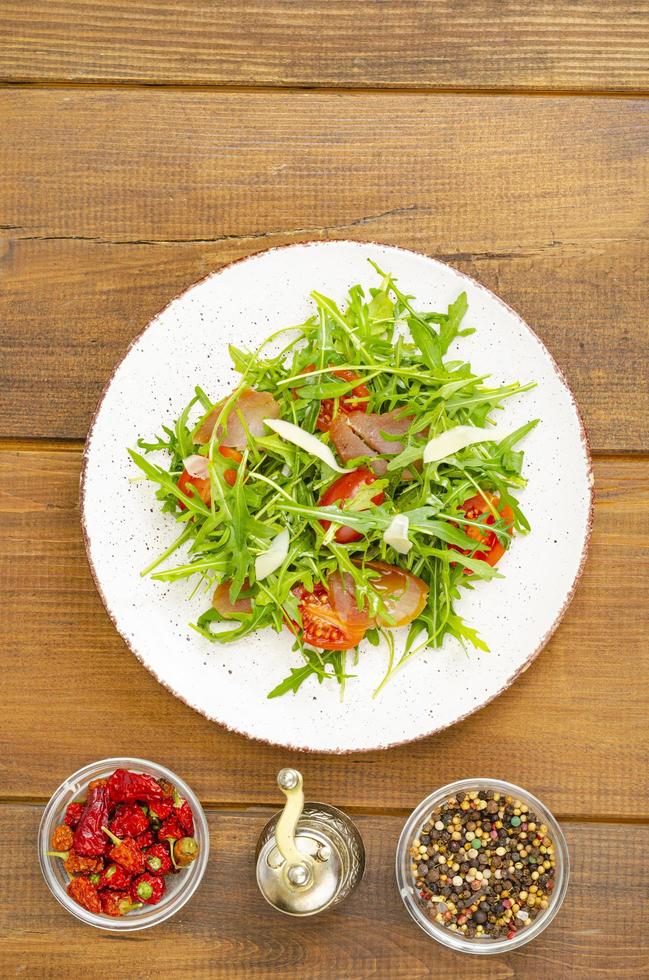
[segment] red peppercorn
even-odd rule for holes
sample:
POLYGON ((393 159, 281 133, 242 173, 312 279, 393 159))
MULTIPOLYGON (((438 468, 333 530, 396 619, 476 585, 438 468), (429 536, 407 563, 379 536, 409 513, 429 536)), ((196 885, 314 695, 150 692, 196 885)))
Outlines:
POLYGON ((75 802, 68 805, 64 814, 63 822, 73 829, 75 829, 80 819, 84 809, 84 804, 80 802, 75 802))
POLYGON ((157 833, 158 839, 160 841, 171 839, 178 840, 184 837, 185 833, 177 817, 173 815, 163 822, 157 833))
POLYGON ((148 830, 149 826, 149 820, 139 805, 135 803, 119 805, 109 825, 109 829, 118 837, 123 838, 129 837, 134 838, 148 830))
POLYGON ((145 867, 148 872, 157 875, 164 875, 170 872, 172 868, 172 863, 168 846, 163 843, 157 843, 150 847, 145 854, 145 867))
POLYGON ((153 905, 159 903, 165 892, 165 885, 163 877, 148 873, 144 873, 133 881, 131 887, 131 895, 134 901, 153 905))
POLYGON ((111 863, 103 872, 100 878, 98 886, 100 890, 108 888, 113 890, 122 891, 126 890, 130 887, 131 877, 119 864, 111 863))
POLYGON ((72 879, 67 886, 67 892, 70 897, 81 906, 89 911, 98 914, 102 912, 101 903, 96 886, 85 877, 80 876, 72 879))
POLYGON ((507 935, 507 939, 513 939, 516 935, 516 930, 513 929, 509 931, 507 935))
POLYGON ((135 909, 141 907, 142 902, 134 902, 128 891, 116 892, 118 891, 103 891, 100 897, 102 911, 109 916, 118 917, 122 916, 135 909))

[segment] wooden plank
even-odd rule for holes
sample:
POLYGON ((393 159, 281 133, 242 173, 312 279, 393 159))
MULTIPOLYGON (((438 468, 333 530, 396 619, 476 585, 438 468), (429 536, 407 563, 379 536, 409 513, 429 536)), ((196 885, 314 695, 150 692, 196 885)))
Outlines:
POLYGON ((208 813, 211 833, 211 860, 200 888, 185 909, 159 929, 134 934, 116 948, 116 935, 97 933, 77 922, 55 902, 42 881, 34 848, 41 809, 35 806, 0 806, 0 826, 9 860, 0 865, 0 885, 5 895, 16 895, 31 914, 17 916, 10 903, 3 903, 0 948, 5 975, 71 978, 78 976, 81 959, 86 976, 114 975, 117 955, 122 973, 133 979, 163 975, 171 977, 264 977, 291 980, 296 971, 315 980, 332 978, 428 978, 433 973, 454 980, 494 980, 512 976, 524 980, 603 977, 620 978, 646 975, 648 965, 643 908, 646 888, 638 869, 644 862, 646 827, 569 823, 564 825, 573 864, 573 875, 563 907, 545 933, 522 950, 477 962, 450 952, 428 939, 407 916, 394 881, 394 855, 403 818, 363 816, 356 819, 366 844, 367 870, 361 885, 343 905, 312 920, 292 920, 270 909, 258 891, 254 875, 254 846, 271 811, 208 813))
POLYGON ((390 213, 422 221, 433 214, 436 245, 446 251, 499 251, 564 242, 586 243, 644 238, 649 172, 649 100, 582 99, 458 96, 338 93, 218 93, 136 90, 17 89, 0 90, 0 108, 5 136, 0 206, 1 222, 20 236, 79 237, 113 241, 212 241, 231 236, 259 239, 279 230, 307 236, 312 229, 356 228, 390 213))
POLYGON ((649 87, 649 10, 633 0, 607 0, 606 4, 586 0, 541 0, 537 3, 496 0, 484 0, 478 5, 447 0, 402 0, 390 3, 336 0, 232 0, 214 3, 209 0, 154 0, 135 6, 127 0, 5 0, 3 7, 4 39, 0 55, 0 78, 15 81, 67 80, 226 85, 366 86, 634 91, 649 87))
MULTIPOLYGON (((256 245, 241 241, 184 245, 108 245, 82 241, 11 241, 0 298, 0 328, 2 356, 0 363, 0 436, 83 438, 102 388, 133 337, 175 294, 226 262, 246 255, 256 245)), ((646 340, 646 310, 649 305, 649 283, 642 270, 649 264, 649 242, 619 242, 592 246, 558 246, 525 254, 435 253, 493 289, 534 327, 559 362, 579 402, 593 449, 598 452, 625 452, 649 449, 649 386, 643 381, 649 362, 646 340)), ((356 230, 354 237, 375 238, 423 250, 431 248, 417 222, 386 218, 369 227, 356 230)), ((291 236, 270 236, 265 245, 291 243, 291 236)))
POLYGON ((597 450, 620 452, 646 449, 649 431, 645 310, 649 301, 646 228, 649 176, 647 101, 456 98, 403 95, 395 126, 395 97, 306 94, 228 94, 124 92, 81 93, 57 90, 0 93, 0 108, 6 127, 5 179, 0 185, 0 219, 5 236, 0 256, 4 282, 0 304, 1 373, 0 436, 83 436, 98 392, 128 341, 177 291, 228 260, 269 245, 328 236, 386 240, 445 257, 493 287, 524 314, 548 342, 575 385, 597 450), (530 154, 529 132, 535 132, 534 152, 530 154))
POLYGON ((0 453, 0 516, 4 533, 0 577, 3 582, 3 709, 0 725, 0 763, 4 796, 45 798, 55 784, 84 763, 113 754, 138 755, 159 760, 185 776, 204 799, 220 803, 275 802, 275 772, 289 762, 304 769, 312 796, 355 807, 405 808, 413 805, 433 786, 485 769, 537 791, 558 814, 629 815, 628 790, 633 785, 633 817, 649 816, 649 785, 636 777, 645 767, 649 749, 646 709, 649 687, 648 527, 649 501, 649 461, 601 459, 596 462, 597 506, 591 556, 573 604, 549 647, 511 689, 475 716, 435 737, 389 751, 338 757, 294 753, 231 735, 199 716, 163 689, 126 649, 103 610, 88 571, 78 521, 77 503, 79 456, 73 453, 0 453))

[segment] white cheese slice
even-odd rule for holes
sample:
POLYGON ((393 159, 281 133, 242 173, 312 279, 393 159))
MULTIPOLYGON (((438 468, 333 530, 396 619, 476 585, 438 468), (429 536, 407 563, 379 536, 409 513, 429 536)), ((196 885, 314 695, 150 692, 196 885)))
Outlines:
POLYGON ((285 420, 268 418, 264 420, 265 424, 283 439, 296 445, 324 462, 333 470, 340 473, 345 473, 349 471, 339 466, 330 448, 322 443, 315 435, 307 432, 300 427, 285 420))
POLYGON ((432 438, 424 448, 423 459, 424 463, 436 462, 454 454, 471 445, 483 442, 499 442, 505 437, 504 433, 494 427, 487 429, 472 426, 460 425, 446 431, 432 438))
POLYGON ((283 529, 273 539, 267 551, 259 555, 255 560, 255 575, 257 581, 261 581, 267 577, 280 567, 284 561, 288 553, 289 541, 289 534, 287 529, 283 529))
POLYGON ((404 555, 408 553, 412 547, 412 542, 408 539, 409 521, 407 515, 397 513, 385 531, 383 537, 386 543, 392 547, 399 553, 404 555))

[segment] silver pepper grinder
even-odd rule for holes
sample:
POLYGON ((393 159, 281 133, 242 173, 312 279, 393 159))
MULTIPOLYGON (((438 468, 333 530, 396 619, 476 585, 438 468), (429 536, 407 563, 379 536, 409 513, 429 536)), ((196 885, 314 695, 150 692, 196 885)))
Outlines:
POLYGON ((329 804, 305 803, 302 774, 295 769, 285 768, 278 773, 277 782, 287 799, 282 812, 275 815, 264 828, 258 842, 256 852, 256 872, 258 885, 265 899, 277 910, 293 916, 311 916, 337 905, 350 894, 362 878, 365 862, 365 850, 359 831, 346 814, 329 804))

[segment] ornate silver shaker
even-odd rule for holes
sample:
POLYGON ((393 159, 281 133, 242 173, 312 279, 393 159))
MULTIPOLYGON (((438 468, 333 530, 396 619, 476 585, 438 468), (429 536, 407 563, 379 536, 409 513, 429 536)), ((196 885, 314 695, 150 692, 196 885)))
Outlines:
POLYGON ((282 812, 275 815, 264 828, 257 844, 256 855, 257 883, 265 899, 277 910, 293 916, 311 916, 339 904, 353 891, 362 878, 365 862, 365 851, 360 832, 346 814, 331 805, 304 802, 302 773, 286 767, 279 772, 277 782, 287 799, 282 812))

